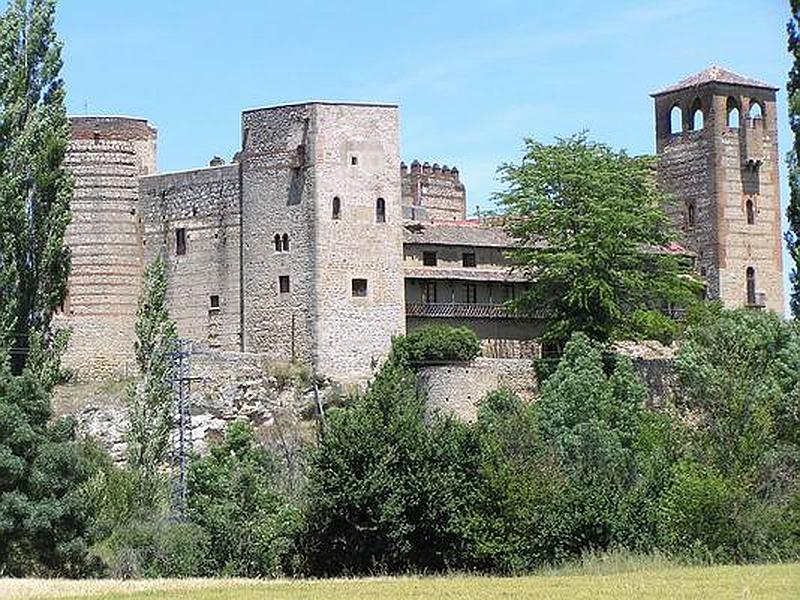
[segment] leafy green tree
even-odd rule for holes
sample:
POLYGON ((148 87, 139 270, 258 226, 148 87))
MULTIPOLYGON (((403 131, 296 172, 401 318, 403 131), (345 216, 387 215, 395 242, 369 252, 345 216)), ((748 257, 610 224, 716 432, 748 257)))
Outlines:
POLYGON ((673 428, 666 418, 646 409, 646 389, 637 376, 629 359, 616 356, 611 373, 607 375, 601 350, 583 334, 576 333, 565 347, 564 355, 553 375, 543 384, 540 397, 535 405, 536 433, 565 478, 565 490, 552 508, 558 515, 558 531, 546 540, 545 546, 550 546, 555 558, 579 554, 589 549, 603 549, 615 544, 643 548, 651 548, 655 538, 654 513, 659 495, 668 482, 669 469, 677 454, 673 428))
POLYGON ((534 283, 518 302, 522 309, 546 313, 548 319, 544 340, 566 342, 573 331, 582 331, 598 341, 658 336, 666 339, 675 333, 675 325, 658 310, 665 303, 683 305, 690 302, 699 287, 678 255, 665 250, 675 241, 662 205, 668 200, 657 190, 651 158, 630 156, 589 140, 581 134, 546 145, 528 138, 521 164, 503 164, 498 171, 508 189, 496 196, 505 209, 505 228, 519 243, 519 247, 509 253, 511 262, 534 283))
POLYGON ((96 455, 85 445, 75 441, 73 420, 52 420, 50 402, 57 361, 41 364, 35 369, 30 361, 20 375, 13 375, 8 354, 0 351, 0 576, 59 576, 74 577, 95 573, 95 566, 89 557, 91 515, 84 501, 81 489, 97 469, 96 455))
POLYGON ((662 508, 662 535, 685 548, 688 539, 697 550, 711 557, 729 560, 747 560, 755 558, 795 558, 800 552, 800 468, 800 335, 795 325, 773 313, 741 309, 730 311, 716 303, 695 307, 690 313, 685 335, 675 360, 677 380, 676 401, 690 427, 690 465, 676 472, 674 482, 662 508), (728 522, 731 526, 723 531, 714 526, 714 519, 728 522), (714 509, 706 508, 706 502, 714 502, 714 509))
POLYGON ((72 180, 63 163, 69 136, 69 128, 64 101, 64 86, 61 77, 61 46, 54 29, 55 0, 11 0, 0 20, 0 346, 13 348, 11 364, 13 374, 21 373, 34 346, 47 351, 53 343, 50 326, 53 311, 64 299, 70 263, 69 251, 63 244, 65 230, 70 219, 69 204, 72 193, 72 180))
POLYGON ((172 353, 175 349, 176 325, 169 315, 166 301, 167 283, 163 258, 159 256, 146 266, 144 276, 144 286, 139 303, 135 327, 136 336, 135 355, 139 371, 139 379, 132 385, 128 395, 129 401, 128 405, 130 426, 128 437, 128 461, 130 465, 146 473, 155 474, 166 461, 172 424, 172 353))
POLYGON ((209 454, 192 463, 189 480, 189 520, 204 530, 210 537, 209 566, 214 573, 232 576, 254 577, 275 576, 281 573, 292 545, 299 514, 296 504, 277 488, 275 462, 265 447, 256 440, 255 433, 249 424, 237 421, 227 427, 223 442, 211 446, 209 454))
POLYGON ((455 421, 434 415, 426 417, 423 398, 418 396, 413 373, 405 366, 390 359, 373 380, 366 394, 353 399, 349 405, 329 412, 327 429, 309 458, 307 502, 301 539, 306 571, 315 575, 353 574, 380 571, 396 572, 440 570, 460 566, 464 553, 458 517, 466 502, 472 468, 468 467, 470 440, 467 429, 455 421))
POLYGON ((392 347, 393 358, 408 363, 422 363, 430 361, 471 361, 480 354, 480 343, 474 331, 467 327, 427 326, 411 331, 405 335, 396 339, 392 347))
POLYGON ((788 153, 787 158, 789 177, 790 197, 787 209, 787 216, 789 223, 789 229, 786 233, 786 241, 790 256, 793 263, 791 273, 790 307, 794 318, 800 318, 800 129, 800 33, 797 29, 800 25, 800 0, 790 0, 791 18, 787 25, 788 37, 788 50, 794 60, 787 84, 788 97, 789 121, 794 137, 792 150, 788 153))

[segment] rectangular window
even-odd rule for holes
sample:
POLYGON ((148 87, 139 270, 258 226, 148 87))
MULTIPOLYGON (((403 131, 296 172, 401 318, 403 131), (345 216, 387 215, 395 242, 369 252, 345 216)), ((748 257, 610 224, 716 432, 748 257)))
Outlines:
POLYGON ((353 166, 357 166, 358 164, 358 160, 357 156, 351 156, 351 165, 353 166))
POLYGON ((477 302, 477 284, 468 283, 464 285, 464 299, 465 303, 469 304, 473 304, 477 302))
POLYGON ((352 279, 352 297, 367 297, 367 279, 352 279))
POLYGON ((209 295, 209 311, 218 311, 220 308, 220 300, 219 295, 209 295))
POLYGON ((290 280, 289 276, 279 276, 279 289, 280 293, 290 293, 290 280))
POLYGON ((437 266, 437 252, 423 252, 423 266, 437 266))
POLYGON ((462 253, 462 267, 472 268, 476 267, 476 256, 474 252, 469 253, 462 253))
POLYGON ((437 286, 435 281, 428 281, 424 283, 423 294, 423 303, 428 304, 437 303, 437 286))
POLYGON ((176 255, 186 255, 186 232, 185 228, 179 228, 175 230, 176 236, 176 255))

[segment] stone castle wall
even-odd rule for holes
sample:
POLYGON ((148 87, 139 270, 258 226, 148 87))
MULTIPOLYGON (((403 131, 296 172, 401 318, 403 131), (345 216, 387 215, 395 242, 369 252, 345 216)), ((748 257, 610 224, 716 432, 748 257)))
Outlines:
POLYGON ((315 219, 314 180, 309 171, 315 140, 310 131, 313 116, 311 105, 294 105, 246 111, 242 114, 242 151, 240 156, 242 172, 242 304, 245 324, 244 347, 246 351, 262 353, 274 360, 295 360, 309 364, 314 362, 314 333, 316 314, 313 299, 315 293, 314 264, 315 219), (276 249, 275 236, 288 238, 289 250, 276 249), (289 291, 282 293, 279 287, 280 277, 289 277, 289 291))
POLYGON ((314 262, 317 366, 321 373, 343 382, 364 381, 388 353, 392 337, 405 332, 403 277, 403 233, 400 197, 399 130, 396 106, 335 104, 314 104, 313 133, 313 165, 309 168, 315 180, 314 262), (364 296, 354 294, 353 280, 366 279, 366 292, 364 296), (334 197, 339 197, 341 210, 338 219, 333 218, 332 203, 334 197), (379 198, 386 208, 382 219, 378 216, 379 198))
POLYGON ((123 375, 130 366, 133 354, 133 326, 141 281, 142 259, 141 234, 137 200, 139 176, 155 168, 155 146, 156 132, 145 120, 122 117, 72 117, 71 134, 65 164, 75 177, 74 197, 71 204, 72 218, 64 239, 72 254, 72 268, 68 284, 68 294, 62 311, 55 321, 56 327, 69 327, 72 331, 71 340, 63 364, 83 379, 123 375))
POLYGON ((777 120, 774 98, 755 90, 742 94, 742 90, 732 88, 726 91, 729 97, 735 97, 741 108, 742 115, 738 128, 729 128, 726 124, 726 96, 716 96, 714 104, 714 127, 719 146, 717 164, 719 200, 722 223, 719 228, 720 246, 720 283, 721 297, 729 299, 731 305, 744 305, 746 298, 746 272, 748 267, 754 268, 756 279, 756 291, 765 293, 766 307, 779 313, 784 313, 781 219, 778 171, 777 120), (758 98, 766 111, 762 119, 752 120, 745 118, 754 99, 758 98), (755 216, 753 223, 748 223, 746 205, 748 199, 754 204, 755 216))
POLYGON ((401 162, 402 201, 406 218, 417 220, 464 220, 466 216, 466 190, 459 177, 459 171, 454 167, 431 165, 426 162, 422 164, 415 160, 409 168, 401 162))
POLYGON ((172 318, 176 321, 179 336, 201 342, 213 347, 237 351, 240 347, 241 316, 240 307, 240 180, 239 163, 229 165, 144 177, 140 179, 139 199, 144 227, 145 256, 148 261, 160 254, 165 257, 168 285, 168 301, 172 318), (185 234, 185 254, 177 255, 177 232, 180 228, 185 234))

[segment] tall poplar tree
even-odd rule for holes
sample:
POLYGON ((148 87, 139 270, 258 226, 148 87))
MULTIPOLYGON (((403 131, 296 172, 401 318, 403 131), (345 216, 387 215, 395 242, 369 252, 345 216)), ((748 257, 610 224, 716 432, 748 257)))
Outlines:
POLYGON ((6 11, 0 19, 0 347, 12 348, 12 372, 19 375, 35 349, 48 349, 51 345, 50 325, 53 312, 64 299, 70 263, 69 251, 64 245, 64 233, 70 219, 69 204, 72 193, 72 178, 63 165, 69 136, 69 123, 66 115, 64 83, 60 76, 62 44, 57 38, 54 26, 55 0, 10 0, 6 11))
POLYGON ((800 31, 800 0, 790 0, 792 15, 787 25, 788 35, 788 49, 793 58, 793 64, 787 84, 789 111, 789 121, 794 135, 793 146, 787 157, 789 175, 790 197, 787 213, 789 228, 785 237, 792 262, 790 278, 791 283, 790 298, 790 308, 794 318, 800 318, 800 31))

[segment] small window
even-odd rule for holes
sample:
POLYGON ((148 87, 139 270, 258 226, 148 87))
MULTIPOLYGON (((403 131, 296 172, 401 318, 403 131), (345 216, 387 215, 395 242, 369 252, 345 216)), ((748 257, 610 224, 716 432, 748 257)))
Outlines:
POLYGON ((727 101, 727 126, 730 128, 739 128, 740 116, 740 112, 738 103, 736 99, 730 96, 727 101))
POLYGON ((692 106, 691 113, 691 123, 693 131, 699 131, 703 129, 704 125, 704 115, 702 109, 701 103, 699 98, 694 101, 692 106))
POLYGON ((476 267, 476 256, 474 252, 469 253, 462 253, 462 266, 464 267, 471 268, 476 267))
POLYGON ((385 200, 382 198, 378 198, 376 202, 376 222, 382 223, 386 222, 386 209, 385 200))
POLYGON ((332 205, 332 220, 339 220, 341 215, 341 201, 338 196, 333 198, 332 205))
POLYGON ((289 276, 283 275, 285 276, 279 276, 279 289, 280 293, 290 293, 290 280, 289 276))
POLYGON ((186 255, 186 232, 185 228, 177 228, 175 234, 176 232, 176 255, 186 255))
POLYGON ((679 106, 675 105, 670 112, 670 133, 673 134, 681 133, 683 129, 682 116, 682 111, 679 106))
POLYGON ((747 224, 752 225, 755 221, 755 209, 754 204, 752 199, 748 199, 746 202, 746 212, 747 224))
POLYGON ((464 284, 464 299, 465 303, 470 304, 475 304, 477 301, 477 285, 472 283, 464 284))
POLYGON ((755 271, 753 267, 748 267, 746 270, 746 286, 747 304, 753 307, 756 303, 756 288, 755 271))
POLYGON ((274 243, 275 251, 277 252, 281 252, 282 248, 282 240, 280 234, 275 234, 274 239, 274 243))
POLYGON ((282 251, 287 252, 289 251, 289 238, 288 234, 284 233, 282 237, 282 251))
POLYGON ((763 109, 761 105, 758 101, 751 100, 750 108, 748 116, 752 120, 759 120, 763 118, 763 109))
POLYGON ((695 227, 696 217, 695 212, 695 208, 694 204, 689 203, 687 207, 687 225, 690 229, 695 227))
POLYGON ((220 308, 220 302, 219 295, 209 295, 209 307, 210 311, 218 311, 220 308))
POLYGON ((358 157, 356 156, 351 156, 351 166, 357 166, 358 164, 358 157))
POLYGON ((352 297, 367 297, 367 279, 358 279, 352 279, 352 297))
POLYGON ((423 266, 437 266, 438 263, 437 254, 436 252, 423 252, 423 266))

